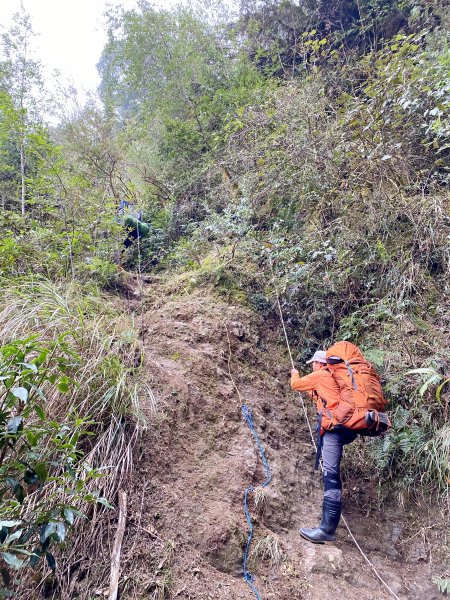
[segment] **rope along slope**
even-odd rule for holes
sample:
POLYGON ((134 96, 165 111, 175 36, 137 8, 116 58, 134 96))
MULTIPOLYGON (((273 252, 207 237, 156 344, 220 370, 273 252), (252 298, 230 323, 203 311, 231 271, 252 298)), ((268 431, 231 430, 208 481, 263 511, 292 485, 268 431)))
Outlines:
MULTIPOLYGON (((367 556, 355 538, 344 516, 342 516, 341 519, 347 530, 349 535, 367 564, 369 565, 376 576, 382 584, 396 600, 401 600, 384 580, 379 573, 376 568, 367 556)), ((277 304, 281 322, 287 347, 293 369, 295 367, 288 337, 281 305, 278 291, 275 282, 275 278, 272 259, 269 254, 269 262, 272 274, 272 282, 276 297, 277 304)), ((311 437, 312 443, 317 452, 317 446, 315 442, 314 437, 304 401, 302 396, 299 392, 299 395, 311 437)))
MULTIPOLYGON (((247 569, 247 563, 250 546, 253 534, 253 527, 248 508, 248 494, 254 491, 254 486, 250 486, 245 489, 244 498, 244 510, 249 529, 249 532, 246 547, 244 552, 243 567, 243 575, 244 579, 250 587, 258 600, 262 599, 257 589, 254 584, 254 577, 247 569)), ((264 450, 253 424, 253 416, 251 410, 247 405, 242 405, 242 414, 244 419, 248 425, 253 436, 258 446, 259 450, 266 472, 267 478, 265 482, 261 484, 261 487, 265 487, 271 482, 271 476, 268 464, 265 455, 264 450)))

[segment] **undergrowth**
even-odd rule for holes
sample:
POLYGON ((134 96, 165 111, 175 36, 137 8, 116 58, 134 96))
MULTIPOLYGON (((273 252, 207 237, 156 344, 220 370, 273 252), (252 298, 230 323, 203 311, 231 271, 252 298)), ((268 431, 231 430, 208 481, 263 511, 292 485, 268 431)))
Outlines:
MULTIPOLYGON (((137 376, 142 358, 133 321, 116 310, 97 290, 118 286, 121 259, 130 268, 162 276, 161 291, 185 295, 211 286, 222 300, 251 307, 268 323, 277 323, 276 287, 298 367, 316 350, 342 338, 357 343, 376 366, 383 380, 393 425, 391 434, 355 450, 352 467, 362 475, 367 460, 376 466, 386 494, 404 503, 426 497, 448 510, 449 395, 450 233, 449 176, 450 135, 448 6, 446 2, 413 0, 358 3, 352 0, 342 3, 241 2, 232 22, 219 10, 212 21, 207 11, 184 7, 161 11, 142 1, 134 11, 108 12, 108 39, 100 61, 102 107, 92 102, 63 115, 60 124, 51 132, 31 92, 41 80, 39 63, 20 53, 32 33, 27 14, 17 15, 15 28, 1 38, 5 55, 0 64, 0 181, 1 213, 0 268, 1 286, 0 337, 3 347, 29 358, 13 363, 16 382, 3 390, 10 410, 3 423, 7 449, 22 441, 22 401, 36 383, 37 347, 54 350, 61 359, 49 367, 56 379, 46 381, 44 411, 63 432, 44 431, 48 450, 62 436, 87 466, 106 475, 85 482, 87 496, 110 500, 131 474, 133 444, 145 422, 139 408, 143 395, 154 405, 151 389, 142 387, 137 376), (124 229, 117 219, 118 203, 124 199, 142 210, 151 227, 147 238, 123 253, 124 229), (75 444, 69 432, 80 428, 75 444)), ((84 536, 74 536, 72 546, 56 552, 63 575, 40 579, 37 588, 49 597, 87 596, 87 581, 95 581, 91 556, 101 556, 106 512, 80 498, 84 536)), ((21 474, 18 464, 8 492, 17 502, 39 479, 39 469, 21 474)), ((41 543, 63 541, 63 513, 46 520, 41 543)), ((159 596, 169 593, 164 574, 148 592, 159 596)), ((28 416, 32 428, 39 424, 39 405, 28 416)))
MULTIPOLYGON (((71 433, 71 439, 77 441, 72 460, 81 486, 70 502, 69 525, 76 529, 76 534, 68 533, 70 545, 55 554, 58 565, 58 575, 50 578, 43 568, 43 578, 37 589, 45 582, 46 593, 60 598, 69 582, 73 589, 76 579, 72 564, 76 564, 82 580, 99 566, 91 562, 91 556, 102 552, 105 530, 108 526, 107 512, 112 508, 117 490, 125 485, 131 474, 133 466, 133 446, 145 421, 140 409, 141 398, 150 391, 142 388, 136 376, 142 359, 134 324, 131 318, 117 313, 112 305, 108 306, 95 287, 81 287, 75 282, 59 285, 43 279, 29 278, 10 284, 2 290, 3 309, 0 313, 0 336, 4 343, 14 346, 18 340, 29 338, 28 360, 33 373, 41 368, 34 358, 34 348, 49 348, 46 353, 52 355, 55 341, 65 349, 67 359, 57 358, 60 374, 54 385, 42 385, 38 388, 42 414, 38 412, 28 425, 34 429, 40 418, 50 419, 56 428, 63 423, 63 431, 74 432, 72 422, 79 423, 77 433, 71 433)), ((39 498, 46 511, 50 510, 51 500, 70 496, 70 477, 64 487, 54 477, 42 482, 38 492, 27 493, 23 509, 27 513, 27 505, 39 498)), ((17 596, 30 597, 29 580, 24 580, 17 596)), ((38 446, 49 444, 45 436, 35 442, 38 446)), ((8 518, 8 509, 4 509, 2 518, 8 518)), ((57 532, 57 540, 62 541, 63 537, 57 532)), ((72 486, 76 484, 74 470, 72 486)))
POLYGON ((251 570, 257 568, 259 562, 268 561, 273 566, 279 566, 283 559, 283 551, 279 541, 273 535, 269 535, 256 539, 249 556, 249 566, 251 570))

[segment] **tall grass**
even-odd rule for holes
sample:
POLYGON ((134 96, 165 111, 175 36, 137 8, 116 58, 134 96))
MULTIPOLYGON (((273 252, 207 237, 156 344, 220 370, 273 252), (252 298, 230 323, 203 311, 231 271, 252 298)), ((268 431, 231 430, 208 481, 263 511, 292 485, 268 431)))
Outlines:
MULTIPOLYGON (((55 389, 48 394, 45 409, 48 419, 63 421, 70 413, 89 418, 91 423, 89 436, 80 441, 89 465, 105 475, 89 483, 93 493, 99 493, 113 502, 117 491, 130 477, 133 467, 133 447, 146 421, 141 409, 143 397, 151 410, 155 408, 154 396, 148 386, 140 384, 138 374, 142 359, 141 350, 132 318, 105 300, 95 288, 82 287, 75 282, 59 285, 43 279, 29 278, 1 289, 2 306, 0 313, 0 343, 37 335, 42 342, 51 341, 63 336, 74 352, 70 375, 76 383, 66 395, 55 389)), ((87 582, 93 564, 91 558, 99 553, 108 535, 108 517, 92 507, 84 506, 79 509, 88 513, 89 522, 81 527, 87 531, 73 539, 70 550, 59 557, 59 587, 46 591, 47 597, 62 598, 69 596, 69 587, 73 587, 74 564, 87 582)), ((24 598, 32 597, 25 581, 22 592, 24 598)))

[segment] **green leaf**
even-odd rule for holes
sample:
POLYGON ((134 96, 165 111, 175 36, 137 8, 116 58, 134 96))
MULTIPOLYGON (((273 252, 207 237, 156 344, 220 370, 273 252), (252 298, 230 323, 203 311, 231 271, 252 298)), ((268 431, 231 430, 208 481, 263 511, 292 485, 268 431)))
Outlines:
POLYGON ((58 521, 56 529, 56 533, 58 538, 58 541, 63 542, 65 538, 66 534, 66 528, 64 524, 58 521))
POLYGON ((8 420, 7 427, 7 433, 10 434, 16 434, 21 426, 22 428, 23 418, 19 416, 17 416, 8 420))
POLYGON ((22 387, 16 387, 18 388, 13 388, 10 390, 13 395, 14 396, 23 402, 26 403, 28 398, 28 391, 26 388, 22 387))
POLYGON ((41 406, 40 406, 36 404, 33 407, 34 410, 39 418, 43 421, 45 420, 46 416, 44 411, 41 406))
POLYGON ((440 374, 434 373, 422 384, 419 390, 419 394, 422 398, 430 386, 437 384, 440 380, 441 376, 439 375, 440 374))
POLYGON ((48 476, 48 472, 47 467, 45 463, 41 462, 42 463, 38 463, 34 466, 34 470, 40 482, 43 483, 45 482, 48 476))
POLYGON ((44 363, 48 355, 49 351, 47 350, 43 350, 39 355, 36 360, 37 365, 40 366, 44 363))
POLYGON ((441 400, 441 393, 444 386, 448 383, 450 383, 450 377, 449 379, 445 379, 439 386, 436 391, 436 398, 439 403, 441 400))
POLYGON ((45 524, 41 527, 40 536, 40 540, 41 544, 44 544, 49 537, 56 532, 57 527, 57 523, 52 521, 46 524, 45 524))
POLYGON ((74 521, 74 515, 73 511, 69 508, 65 507, 63 511, 65 519, 69 525, 73 525, 74 521))
POLYGON ((30 559, 30 565, 33 569, 37 564, 42 555, 42 551, 41 548, 36 548, 33 552, 33 553, 30 559))
POLYGON ((25 497, 25 495, 23 487, 17 480, 11 477, 7 477, 6 482, 11 489, 12 492, 20 503, 22 503, 25 497))
POLYGON ((18 363, 24 366, 29 370, 33 371, 35 373, 39 372, 38 371, 36 364, 32 363, 28 363, 24 362, 22 363, 18 363))
POLYGON ((14 527, 21 524, 23 522, 20 520, 3 520, 5 521, 0 521, 0 527, 8 527, 6 528, 14 527))
POLYGON ((21 554, 29 557, 32 556, 33 553, 28 551, 21 548, 17 548, 17 547, 13 549, 17 554, 21 554))
POLYGON ((43 400, 45 403, 47 400, 47 399, 41 388, 33 384, 31 384, 31 388, 38 394, 42 401, 43 400))
POLYGON ((20 543, 22 545, 29 541, 34 534, 38 528, 38 526, 34 525, 36 526, 31 526, 22 536, 20 543))
POLYGON ((419 368, 411 370, 410 370, 405 373, 406 375, 413 374, 437 374, 437 372, 432 368, 419 368))
POLYGON ((13 541, 20 538, 23 532, 23 530, 21 529, 14 532, 7 537, 4 542, 5 545, 9 545, 13 541))
POLYGON ((37 443, 39 438, 38 437, 35 433, 30 431, 26 431, 25 434, 27 440, 31 447, 36 446, 37 443))
POLYGON ((60 392, 65 393, 69 392, 69 381, 68 377, 62 377, 58 383, 57 387, 60 392))
POLYGON ((14 555, 10 553, 4 551, 1 555, 7 564, 16 569, 18 569, 22 567, 24 563, 24 561, 19 559, 14 555))
POLYGON ((114 509, 114 506, 109 503, 107 499, 103 497, 100 497, 96 499, 97 503, 102 505, 108 508, 113 509, 114 509))

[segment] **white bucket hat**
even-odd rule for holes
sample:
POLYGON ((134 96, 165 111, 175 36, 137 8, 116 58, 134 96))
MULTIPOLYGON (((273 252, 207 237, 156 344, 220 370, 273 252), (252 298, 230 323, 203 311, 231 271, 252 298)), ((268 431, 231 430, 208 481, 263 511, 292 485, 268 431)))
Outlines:
POLYGON ((313 356, 310 360, 306 361, 306 364, 309 364, 313 362, 319 362, 325 364, 326 364, 326 352, 324 351, 319 350, 315 352, 313 356))

